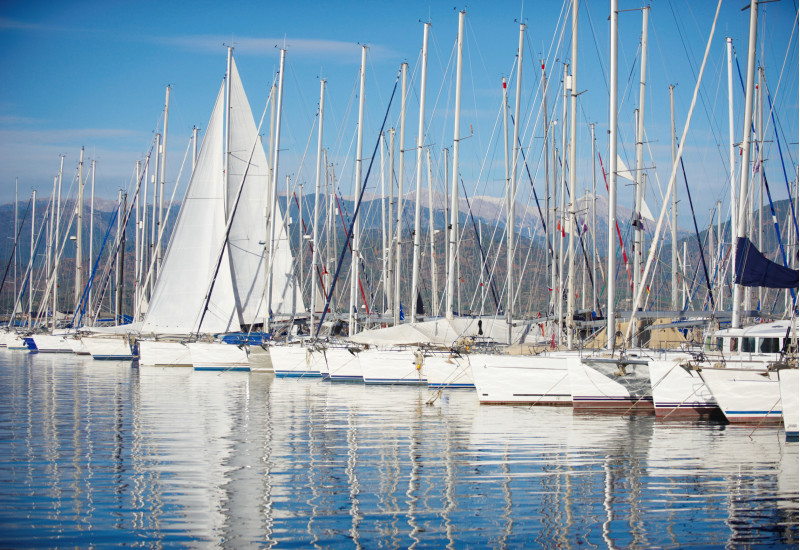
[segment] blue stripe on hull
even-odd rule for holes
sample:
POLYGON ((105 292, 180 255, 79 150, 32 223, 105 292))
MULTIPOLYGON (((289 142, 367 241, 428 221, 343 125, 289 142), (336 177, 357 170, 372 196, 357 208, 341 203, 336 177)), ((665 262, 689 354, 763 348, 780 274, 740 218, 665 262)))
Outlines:
POLYGON ((275 371, 275 376, 279 378, 322 378, 322 373, 318 372, 311 372, 289 371, 275 371))
POLYGON ((227 371, 250 372, 250 366, 230 367, 219 366, 199 367, 195 366, 193 370, 200 371, 227 371))

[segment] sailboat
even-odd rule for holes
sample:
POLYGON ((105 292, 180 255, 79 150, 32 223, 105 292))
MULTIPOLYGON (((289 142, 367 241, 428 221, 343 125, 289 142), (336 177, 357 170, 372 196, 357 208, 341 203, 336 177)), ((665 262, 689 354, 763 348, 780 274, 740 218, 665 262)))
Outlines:
MULTIPOLYGON (((228 80, 221 85, 199 154, 141 330, 140 349, 140 364, 163 366, 193 365, 201 369, 249 370, 247 351, 244 346, 215 341, 215 336, 252 329, 259 318, 269 315, 264 298, 267 264, 264 244, 267 240, 264 216, 267 206, 266 188, 268 177, 267 159, 230 49, 228 80)), ((291 266, 291 255, 287 241, 278 244, 272 267, 274 283, 280 291, 273 294, 272 312, 285 311, 293 292, 294 279, 287 266, 291 266)), ((280 212, 276 209, 274 223, 282 224, 280 212)))

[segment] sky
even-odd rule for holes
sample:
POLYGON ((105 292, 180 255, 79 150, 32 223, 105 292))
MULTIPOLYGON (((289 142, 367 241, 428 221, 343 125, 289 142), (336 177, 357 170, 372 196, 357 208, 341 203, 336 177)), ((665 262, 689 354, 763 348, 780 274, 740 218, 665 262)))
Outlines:
MULTIPOLYGON (((352 195, 358 103, 357 88, 362 44, 368 45, 364 158, 370 158, 388 107, 388 127, 399 126, 400 90, 388 106, 401 62, 409 63, 405 192, 415 184, 415 147, 419 115, 420 59, 424 21, 431 22, 424 143, 431 150, 435 189, 444 191, 443 147, 452 148, 458 10, 466 9, 462 106, 460 171, 468 194, 501 197, 504 192, 501 78, 508 77, 510 112, 514 110, 519 22, 527 23, 523 55, 520 136, 538 196, 544 195, 541 107, 541 62, 548 74, 548 110, 561 120, 560 82, 564 63, 570 56, 569 2, 490 2, 473 5, 420 2, 206 2, 81 2, 8 0, 0 4, 0 58, 5 82, 0 90, 0 202, 13 201, 15 177, 23 198, 35 187, 41 197, 50 195, 61 155, 65 155, 64 195, 76 173, 80 148, 85 146, 86 160, 96 159, 97 197, 115 199, 120 188, 130 190, 135 163, 148 151, 163 114, 166 85, 171 85, 168 138, 167 186, 175 185, 194 125, 204 129, 226 69, 226 44, 231 46, 257 122, 278 68, 280 47, 287 49, 279 182, 288 175, 309 189, 313 187, 319 78, 326 79, 324 141, 341 193, 352 195)), ((661 203, 658 187, 666 188, 670 170, 669 84, 674 84, 677 134, 682 132, 716 7, 714 1, 656 0, 650 4, 645 115, 647 143, 648 203, 657 216, 661 203)), ((706 226, 715 201, 722 201, 723 220, 729 216, 728 105, 725 38, 731 36, 743 74, 746 69, 748 15, 744 1, 724 0, 683 155, 699 225, 706 226)), ((609 3, 583 0, 579 4, 577 183, 581 191, 592 186, 592 162, 589 123, 596 123, 597 148, 608 168, 609 3)), ((763 64, 778 123, 786 170, 793 181, 798 159, 798 41, 796 0, 782 0, 761 5, 757 58, 763 64)), ((641 2, 620 0, 619 87, 619 153, 630 168, 634 167, 634 110, 638 103, 641 2)), ((765 144, 766 168, 775 201, 788 197, 773 127, 769 125, 765 144)), ((744 94, 734 65, 735 142, 742 140, 744 94)), ((689 227, 692 221, 681 180, 679 225, 689 227)), ((631 206, 632 188, 620 179, 619 204, 631 206)), ((530 203, 530 182, 523 182, 516 200, 530 203)), ((378 158, 367 191, 379 193, 378 158)), ((175 197, 180 197, 188 179, 185 167, 175 197)), ((604 193, 600 168, 595 159, 598 193, 604 193)))

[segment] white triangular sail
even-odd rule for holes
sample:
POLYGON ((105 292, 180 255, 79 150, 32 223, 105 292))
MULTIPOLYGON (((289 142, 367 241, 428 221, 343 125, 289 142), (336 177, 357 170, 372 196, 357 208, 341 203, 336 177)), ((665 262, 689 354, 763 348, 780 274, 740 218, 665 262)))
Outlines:
POLYGON ((226 225, 224 205, 223 153, 224 149, 223 137, 224 85, 220 91, 200 149, 195 169, 192 174, 144 321, 142 332, 180 334, 225 332, 238 328, 235 317, 236 308, 226 247, 216 278, 202 325, 198 327, 205 304, 205 298, 218 265, 226 225))
MULTIPOLYGON (((266 282, 266 217, 269 174, 266 156, 234 59, 231 63, 228 173, 227 178, 227 215, 231 215, 241 185, 242 194, 235 212, 228 239, 234 290, 241 324, 250 325, 266 315, 264 286, 266 282)), ((278 239, 273 268, 273 313, 289 313, 291 309, 295 280, 292 274, 292 253, 284 232, 282 239, 278 239)), ((283 221, 281 214, 276 208, 276 227, 282 227, 283 221)), ((303 310, 302 298, 298 294, 297 310, 303 310)))

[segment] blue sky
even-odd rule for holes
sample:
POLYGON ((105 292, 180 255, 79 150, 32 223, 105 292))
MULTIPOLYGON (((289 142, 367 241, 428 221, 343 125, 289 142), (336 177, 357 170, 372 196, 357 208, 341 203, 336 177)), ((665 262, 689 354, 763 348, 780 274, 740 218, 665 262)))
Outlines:
MULTIPOLYGON (((13 200, 14 177, 19 177, 21 197, 35 187, 41 195, 49 195, 61 154, 65 154, 65 181, 73 176, 82 144, 88 159, 97 158, 97 194, 108 199, 129 186, 135 162, 147 151, 163 108, 165 85, 172 84, 169 136, 168 181, 174 183, 193 125, 204 128, 225 70, 225 43, 234 43, 237 63, 256 119, 261 115, 278 63, 280 44, 288 47, 280 182, 285 174, 298 175, 308 188, 313 184, 314 138, 304 162, 303 153, 313 130, 321 75, 327 79, 325 142, 345 196, 352 193, 352 164, 357 107, 356 91, 361 44, 369 44, 366 99, 365 154, 371 153, 401 61, 408 61, 413 78, 409 92, 406 149, 413 148, 417 130, 419 83, 417 66, 422 40, 422 21, 432 21, 427 101, 427 145, 431 146, 436 175, 442 179, 441 148, 452 147, 454 56, 458 11, 452 3, 244 2, 231 6, 218 2, 5 2, 0 5, 0 57, 5 81, 0 91, 0 201, 13 200)), ((540 58, 544 58, 550 80, 549 107, 552 111, 563 62, 569 55, 569 28, 562 32, 570 4, 557 2, 497 2, 467 5, 462 136, 462 172, 469 193, 502 196, 502 138, 495 126, 500 108, 501 78, 513 72, 520 20, 528 23, 523 71, 523 138, 538 190, 542 194, 540 99, 540 58)), ((665 188, 669 174, 669 83, 675 84, 676 125, 682 130, 717 3, 686 0, 656 1, 651 4, 645 125, 654 159, 645 158, 651 181, 658 177, 665 188)), ((728 140, 725 36, 732 36, 743 72, 746 64, 748 15, 743 2, 724 1, 685 153, 686 166, 701 226, 716 199, 729 203, 726 144, 728 140)), ((798 161, 798 62, 796 1, 783 0, 761 7, 759 47, 783 136, 787 171, 798 161)), ((597 142, 607 167, 608 2, 581 2, 578 83, 580 89, 578 163, 579 187, 591 182, 588 122, 596 122, 597 142)), ((641 30, 640 11, 627 11, 620 14, 620 151, 629 166, 633 167, 633 111, 638 100, 638 47, 641 30)), ((773 136, 766 146, 768 173, 776 200, 787 196, 773 136)), ((743 93, 735 76, 736 140, 741 139, 743 93)), ((407 156, 406 191, 412 186, 413 152, 407 156)), ((389 125, 397 125, 400 93, 390 112, 389 125)), ((619 203, 629 206, 630 189, 621 186, 619 203)), ((642 3, 620 0, 620 10, 637 9, 642 3)), ((659 212, 654 188, 648 191, 652 211, 659 212)), ((689 226, 688 209, 681 209, 680 224, 689 226)), ((509 85, 512 112, 515 83, 509 85)), ((529 194, 521 192, 517 200, 527 202, 529 194)))

